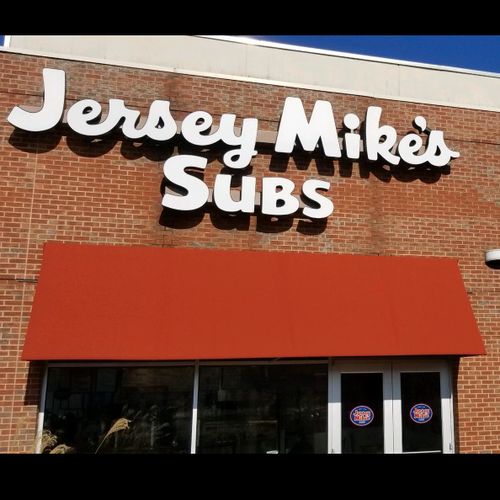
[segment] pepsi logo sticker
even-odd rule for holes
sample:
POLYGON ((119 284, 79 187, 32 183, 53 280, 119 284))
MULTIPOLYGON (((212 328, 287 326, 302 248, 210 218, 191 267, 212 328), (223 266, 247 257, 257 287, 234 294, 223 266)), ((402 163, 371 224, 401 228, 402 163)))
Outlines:
POLYGON ((353 424, 357 426, 367 426, 373 421, 374 417, 374 413, 372 409, 367 406, 361 405, 352 409, 350 413, 350 419, 353 424))
POLYGON ((426 404, 421 403, 413 406, 410 410, 410 418, 415 422, 419 424, 423 424, 429 422, 433 416, 433 412, 430 406, 426 404))

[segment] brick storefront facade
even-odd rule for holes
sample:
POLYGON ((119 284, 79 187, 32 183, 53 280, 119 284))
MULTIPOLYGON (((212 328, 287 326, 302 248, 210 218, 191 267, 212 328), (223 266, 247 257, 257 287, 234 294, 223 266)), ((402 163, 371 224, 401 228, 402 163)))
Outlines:
MULTIPOLYGON (((500 245, 500 113, 423 104, 164 72, 1 52, 0 59, 0 288, 0 452, 33 452, 34 446, 42 364, 19 361, 41 262, 43 243, 49 241, 121 245, 138 245, 377 255, 445 256, 458 259, 461 273, 488 355, 456 359, 455 432, 459 453, 500 452, 500 285, 498 272, 484 265, 484 251, 500 245), (109 98, 122 98, 128 106, 146 112, 154 99, 170 100, 173 115, 178 121, 194 110, 206 110, 216 118, 223 113, 259 118, 259 129, 276 131, 286 96, 300 96, 308 113, 318 99, 330 101, 338 118, 351 111, 362 117, 370 104, 383 107, 382 123, 392 124, 401 135, 407 132, 415 115, 425 115, 430 128, 444 130, 448 146, 462 155, 447 168, 438 169, 391 167, 385 165, 329 159, 320 154, 279 154, 263 146, 250 165, 259 190, 262 176, 284 176, 294 181, 298 189, 310 177, 330 181, 329 195, 335 204, 335 212, 325 220, 313 221, 297 216, 273 220, 262 215, 228 215, 211 206, 192 213, 181 214, 161 209, 162 164, 172 153, 189 151, 190 145, 178 138, 164 145, 131 142, 118 131, 94 142, 76 134, 62 123, 49 132, 32 133, 16 130, 5 120, 14 105, 41 105, 42 69, 48 67, 66 71, 66 108, 78 99, 91 98, 105 104, 109 98)), ((210 188, 222 167, 223 148, 212 148, 204 178, 210 188)))

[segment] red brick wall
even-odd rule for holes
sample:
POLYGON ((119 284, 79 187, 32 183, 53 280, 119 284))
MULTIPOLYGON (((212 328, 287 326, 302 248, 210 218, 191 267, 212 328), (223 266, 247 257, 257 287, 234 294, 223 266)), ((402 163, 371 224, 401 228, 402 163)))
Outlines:
MULTIPOLYGON (((500 274, 484 266, 484 250, 500 246, 500 113, 452 108, 183 75, 5 53, 0 53, 0 368, 0 452, 29 452, 33 450, 41 365, 19 362, 40 263, 43 242, 51 240, 130 245, 237 248, 362 254, 447 256, 458 258, 464 281, 489 355, 464 359, 457 362, 456 433, 460 452, 500 452, 500 349, 500 274), (264 175, 284 176, 295 181, 298 189, 307 178, 323 178, 330 181, 335 210, 326 222, 313 223, 300 217, 274 222, 260 215, 230 217, 211 207, 191 215, 162 212, 160 188, 163 162, 171 154, 172 146, 134 145, 117 133, 91 144, 62 125, 51 131, 39 134, 17 131, 5 120, 13 106, 24 104, 40 105, 43 67, 65 69, 67 77, 67 105, 83 98, 93 98, 104 104, 108 98, 123 98, 129 106, 146 111, 153 99, 168 99, 177 120, 193 110, 205 110, 216 116, 226 112, 259 119, 260 130, 276 130, 285 97, 300 96, 308 112, 318 98, 333 102, 338 126, 344 113, 355 112, 363 118, 367 105, 383 106, 383 122, 393 125, 401 133, 408 131, 416 114, 425 116, 430 127, 444 130, 449 147, 462 153, 447 172, 406 172, 401 169, 335 161, 316 155, 297 154, 288 159, 263 148, 251 165, 259 182, 264 175)), ((221 166, 222 150, 213 152, 205 176, 210 187, 221 166)))

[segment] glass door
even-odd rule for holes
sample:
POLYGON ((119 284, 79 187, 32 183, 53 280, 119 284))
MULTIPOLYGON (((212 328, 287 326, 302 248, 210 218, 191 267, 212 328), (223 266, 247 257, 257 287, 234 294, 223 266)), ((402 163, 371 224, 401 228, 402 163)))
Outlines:
POLYGON ((420 360, 410 361, 354 361, 330 360, 329 393, 329 453, 453 453, 454 449, 452 399, 450 375, 447 361, 420 360))
POLYGON ((348 362, 339 361, 332 364, 331 370, 332 376, 332 391, 331 395, 332 415, 331 450, 335 453, 392 453, 393 449, 392 428, 392 399, 390 369, 390 365, 384 363, 348 362))
POLYGON ((449 371, 445 362, 396 362, 393 367, 394 419, 395 453, 415 454, 454 453, 451 388, 449 371))

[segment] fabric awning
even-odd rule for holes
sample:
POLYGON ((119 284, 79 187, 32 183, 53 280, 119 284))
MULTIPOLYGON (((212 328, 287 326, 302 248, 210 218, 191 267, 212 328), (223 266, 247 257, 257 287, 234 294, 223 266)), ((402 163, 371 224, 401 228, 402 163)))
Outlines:
POLYGON ((455 260, 440 258, 369 256, 172 248, 107 246, 48 243, 44 247, 43 260, 23 354, 24 360, 160 360, 323 357, 330 356, 461 355, 485 354, 484 347, 455 260))

